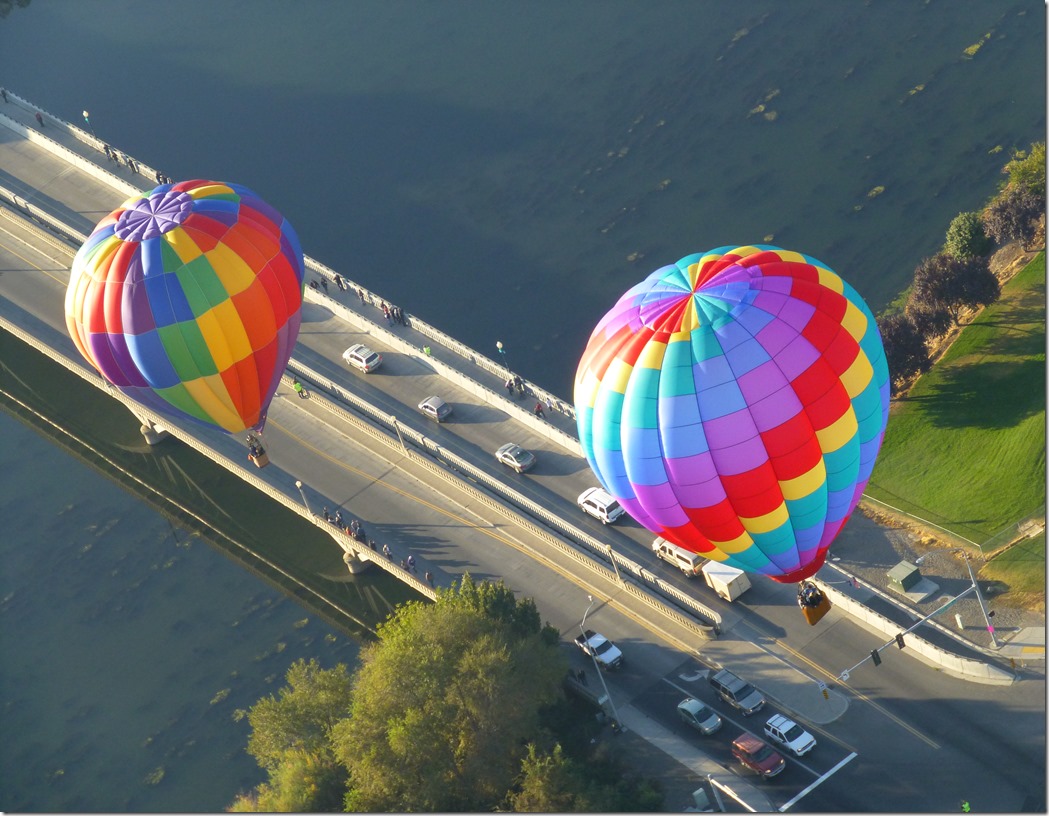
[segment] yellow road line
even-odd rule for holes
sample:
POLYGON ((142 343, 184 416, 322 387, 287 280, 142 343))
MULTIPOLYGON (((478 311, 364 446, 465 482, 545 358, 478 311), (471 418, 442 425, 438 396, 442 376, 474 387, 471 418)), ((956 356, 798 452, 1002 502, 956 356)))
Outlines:
MULTIPOLYGON (((320 457, 345 470, 364 477, 385 488, 479 532, 510 547, 547 567, 574 584, 597 594, 595 585, 583 582, 579 575, 571 571, 537 551, 501 533, 494 527, 480 525, 430 502, 421 496, 404 490, 349 464, 317 448, 271 418, 272 424, 320 457)), ((648 619, 637 616, 628 606, 616 604, 617 611, 663 640, 670 642, 686 653, 695 653, 695 647, 652 624, 648 619)))

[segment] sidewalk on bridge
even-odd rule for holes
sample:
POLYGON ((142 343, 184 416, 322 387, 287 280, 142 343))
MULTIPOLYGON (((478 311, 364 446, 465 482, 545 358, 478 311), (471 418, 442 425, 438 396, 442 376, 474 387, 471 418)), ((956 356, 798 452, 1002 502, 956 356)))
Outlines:
MULTIPOLYGON (((909 625, 931 609, 913 605, 903 598, 882 598, 865 589, 851 586, 839 572, 858 577, 879 588, 887 588, 887 573, 901 560, 914 560, 914 545, 903 532, 889 530, 856 513, 831 550, 831 564, 821 571, 820 577, 840 585, 843 591, 895 621, 909 625)), ((848 708, 848 701, 833 688, 825 698, 815 680, 737 632, 734 625, 727 625, 720 639, 701 644, 704 657, 718 664, 747 666, 747 678, 766 693, 770 700, 806 721, 819 724, 831 722, 848 708)), ((955 653, 981 660, 1000 660, 1016 648, 1036 660, 1045 655, 1045 615, 1019 614, 1010 618, 1002 612, 996 619, 1005 648, 998 650, 986 648, 987 634, 968 600, 958 606, 967 619, 961 642, 927 626, 921 628, 921 636, 955 653)), ((654 774, 659 778, 674 778, 683 791, 695 782, 694 788, 712 765, 720 775, 726 771, 685 740, 677 737, 632 707, 624 709, 625 739, 641 738, 638 754, 645 753, 652 768, 663 768, 666 773, 654 774), (664 756, 670 757, 677 765, 667 765, 664 756)), ((497 392, 503 388, 500 376, 477 366, 450 349, 439 347, 409 326, 390 326, 416 347, 432 345, 431 354, 497 392)), ((362 304, 353 292, 342 292, 329 282, 327 294, 371 321, 382 324, 383 314, 375 304, 362 304)), ((103 155, 63 129, 46 125, 42 132, 71 149, 98 162, 103 155)), ((961 580, 963 589, 969 581, 949 575, 946 557, 925 568, 949 597, 960 592, 954 581, 961 580)), ((27 126, 37 128, 33 111, 13 102, 0 107, 0 113, 11 115, 27 126)), ((575 423, 570 415, 550 411, 545 420, 568 432, 575 433, 575 423)), ((148 187, 149 179, 109 162, 109 172, 148 187)), ((683 633, 669 637, 694 648, 694 635, 683 633)), ((527 409, 534 398, 519 398, 527 409)), ((667 806, 681 806, 675 798, 667 806)), ((262 472, 263 479, 276 473, 262 472)))

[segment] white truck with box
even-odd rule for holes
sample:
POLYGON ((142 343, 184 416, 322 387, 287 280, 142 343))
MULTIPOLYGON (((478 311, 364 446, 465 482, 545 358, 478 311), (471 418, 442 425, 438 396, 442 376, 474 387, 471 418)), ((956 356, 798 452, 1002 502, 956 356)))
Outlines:
POLYGON ((750 579, 745 572, 717 561, 707 561, 700 569, 705 581, 720 597, 729 602, 733 601, 751 587, 750 579))

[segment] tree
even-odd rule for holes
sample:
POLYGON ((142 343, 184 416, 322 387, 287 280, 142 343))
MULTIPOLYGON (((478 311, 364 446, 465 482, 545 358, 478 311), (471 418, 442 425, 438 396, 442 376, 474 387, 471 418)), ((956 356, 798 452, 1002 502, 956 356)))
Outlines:
POLYGON ((564 756, 561 746, 557 744, 551 754, 542 754, 530 743, 527 755, 522 762, 522 771, 517 791, 511 792, 508 798, 510 808, 515 812, 557 813, 578 811, 576 793, 579 788, 578 776, 573 764, 564 756))
POLYGON ((1025 250, 1030 246, 1038 232, 1040 219, 1045 209, 1045 196, 1036 194, 1029 188, 1011 184, 987 206, 982 215, 985 230, 988 235, 1000 244, 1013 240, 1019 241, 1025 250))
POLYGON ((522 769, 517 788, 508 795, 507 800, 511 809, 517 812, 657 812, 662 808, 664 796, 658 784, 642 778, 600 748, 582 761, 574 760, 564 755, 560 745, 556 745, 551 753, 543 754, 530 744, 528 754, 522 763, 522 769))
POLYGON ((541 626, 533 601, 518 601, 504 584, 477 585, 466 575, 459 587, 440 591, 434 604, 415 602, 404 605, 378 630, 379 641, 363 649, 355 679, 350 716, 333 729, 334 755, 350 770, 350 787, 345 804, 350 811, 444 811, 489 810, 503 802, 521 767, 527 744, 537 733, 540 709, 559 698, 567 664, 548 628, 541 626))
POLYGON ((968 259, 986 255, 992 247, 992 243, 985 233, 980 213, 974 212, 961 213, 952 220, 947 232, 944 247, 946 253, 958 259, 968 259))
MULTIPOLYGON (((277 698, 271 695, 259 701, 246 712, 252 731, 248 744, 248 751, 266 770, 274 770, 284 762, 289 750, 300 750, 311 756, 319 756, 329 749, 329 735, 334 724, 349 714, 352 684, 345 664, 339 664, 332 669, 322 669, 316 660, 307 661, 299 659, 289 668, 286 675, 288 685, 281 689, 277 698)), ((246 714, 238 710, 237 719, 246 714)))
POLYGON ((961 309, 978 307, 994 302, 1000 295, 1000 288, 996 277, 990 271, 985 258, 958 259, 943 252, 922 261, 916 269, 907 307, 908 313, 934 315, 944 311, 949 314, 952 323, 957 324, 961 309))
POLYGON ((292 749, 287 751, 269 774, 269 782, 261 784, 255 792, 239 795, 229 809, 233 812, 298 812, 340 812, 346 788, 347 771, 335 762, 329 751, 325 750, 315 755, 299 749, 292 749))
POLYGON ((928 370, 931 364, 925 335, 908 315, 901 313, 895 313, 878 320, 890 375, 892 394, 898 393, 900 384, 915 374, 922 373, 928 370))
POLYGON ((1008 186, 1028 190, 1037 196, 1045 197, 1046 187, 1046 142, 1033 143, 1029 152, 1019 150, 1014 153, 1012 160, 1005 165, 1002 172, 1009 176, 1008 186))
POLYGON ((252 729, 247 750, 268 773, 268 781, 250 793, 239 795, 229 809, 237 812, 320 812, 338 810, 342 802, 348 776, 345 768, 337 763, 331 749, 330 736, 333 725, 346 716, 350 709, 352 684, 345 664, 339 664, 332 669, 322 669, 316 660, 297 660, 286 672, 287 685, 275 696, 271 695, 259 701, 246 712, 237 710, 236 719, 247 716, 252 729))

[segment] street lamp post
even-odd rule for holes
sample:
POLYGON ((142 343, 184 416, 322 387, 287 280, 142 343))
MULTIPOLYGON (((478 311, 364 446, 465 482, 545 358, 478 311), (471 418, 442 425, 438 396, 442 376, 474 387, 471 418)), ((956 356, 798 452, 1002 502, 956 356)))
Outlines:
MULTIPOLYGON (((938 550, 934 552, 957 552, 961 554, 966 564, 972 584, 973 589, 977 598, 992 644, 994 648, 1000 648, 1001 645, 996 637, 994 627, 990 619, 984 599, 980 589, 974 572, 971 565, 968 552, 963 548, 958 547, 945 550, 938 550)), ((915 558, 915 565, 922 565, 931 553, 915 558)))
POLYGON ((311 516, 313 515, 303 490, 303 484, 300 480, 296 480, 295 485, 298 489, 304 505, 311 516))
POLYGON ((391 420, 394 428, 398 436, 399 441, 403 451, 406 456, 408 452, 401 432, 401 430, 396 417, 391 415, 391 420))
MULTIPOLYGON (((617 726, 621 725, 616 708, 610 694, 603 674, 592 650, 588 650, 592 659, 594 666, 602 685, 607 700, 612 710, 614 720, 617 726)), ((583 616, 580 626, 580 631, 585 641, 585 621, 588 614, 594 603, 593 595, 588 595, 589 604, 583 616)))
POLYGON ((88 111, 84 109, 83 113, 83 117, 91 132, 93 138, 97 141, 97 137, 94 132, 93 127, 91 124, 88 111))
POLYGON ((501 356, 503 363, 504 367, 506 370, 508 378, 512 376, 507 362, 506 353, 502 341, 497 341, 496 346, 501 356))

